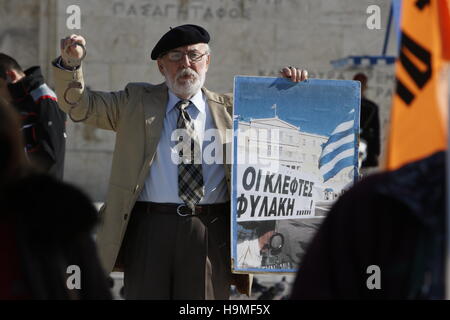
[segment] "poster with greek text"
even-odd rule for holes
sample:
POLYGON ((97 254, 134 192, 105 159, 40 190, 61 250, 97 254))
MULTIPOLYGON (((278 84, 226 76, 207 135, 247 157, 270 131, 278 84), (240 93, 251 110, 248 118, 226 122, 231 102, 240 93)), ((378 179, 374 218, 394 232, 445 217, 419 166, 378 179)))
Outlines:
POLYGON ((232 225, 232 264, 234 272, 249 273, 296 272, 307 247, 330 209, 342 193, 353 185, 358 179, 358 142, 360 111, 360 82, 341 80, 320 80, 312 79, 297 83, 280 78, 236 76, 234 86, 232 189, 232 225))

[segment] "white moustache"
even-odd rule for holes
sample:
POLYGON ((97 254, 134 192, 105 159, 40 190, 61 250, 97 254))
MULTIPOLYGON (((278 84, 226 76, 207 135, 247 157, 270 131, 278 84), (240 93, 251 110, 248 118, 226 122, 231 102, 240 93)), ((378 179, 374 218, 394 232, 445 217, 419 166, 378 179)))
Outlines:
POLYGON ((175 81, 182 77, 186 76, 190 76, 194 77, 195 80, 197 80, 199 76, 194 70, 186 68, 182 70, 177 73, 175 81))

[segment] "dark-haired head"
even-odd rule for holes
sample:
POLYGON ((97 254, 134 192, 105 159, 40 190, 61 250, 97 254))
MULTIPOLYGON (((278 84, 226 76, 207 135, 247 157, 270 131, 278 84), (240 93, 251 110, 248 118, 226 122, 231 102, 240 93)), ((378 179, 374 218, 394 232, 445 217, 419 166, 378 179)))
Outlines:
POLYGON ((0 53, 0 78, 7 80, 8 78, 8 72, 12 70, 20 73, 24 73, 21 67, 17 61, 13 58, 10 56, 3 53, 0 53))
POLYGON ((368 79, 366 75, 363 73, 356 73, 358 74, 354 75, 353 80, 358 81, 361 83, 361 91, 364 92, 366 90, 367 86, 368 79))

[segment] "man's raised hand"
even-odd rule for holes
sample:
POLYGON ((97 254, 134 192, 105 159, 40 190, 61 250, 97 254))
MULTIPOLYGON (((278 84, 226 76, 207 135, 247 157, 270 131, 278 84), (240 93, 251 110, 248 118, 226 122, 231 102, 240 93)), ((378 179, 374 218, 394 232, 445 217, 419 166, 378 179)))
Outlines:
POLYGON ((307 70, 301 69, 294 67, 290 66, 288 67, 284 67, 284 68, 280 70, 280 73, 281 77, 289 79, 293 81, 294 82, 298 82, 303 81, 308 79, 308 74, 307 70))
POLYGON ((84 57, 85 53, 86 40, 80 35, 73 34, 68 37, 61 39, 61 55, 63 62, 64 66, 77 67, 81 63, 81 59, 84 57), (81 46, 77 44, 83 45, 81 46))

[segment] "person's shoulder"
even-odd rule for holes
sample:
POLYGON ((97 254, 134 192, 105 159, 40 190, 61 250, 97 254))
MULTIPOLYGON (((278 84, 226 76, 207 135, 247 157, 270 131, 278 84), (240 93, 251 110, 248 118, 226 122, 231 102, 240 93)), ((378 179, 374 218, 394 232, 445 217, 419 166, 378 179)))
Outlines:
POLYGON ((203 92, 208 100, 223 105, 227 108, 232 107, 233 103, 233 95, 230 93, 223 94, 221 93, 217 93, 209 90, 205 88, 202 88, 203 92))
POLYGON ((96 209, 88 196, 79 188, 43 173, 31 173, 10 184, 4 191, 8 203, 7 207, 12 213, 21 217, 21 219, 41 232, 47 232, 51 234, 58 234, 59 237, 64 237, 82 232, 89 231, 94 227, 97 222, 98 217, 96 209))
POLYGON ((57 96, 53 89, 46 83, 40 67, 38 66, 33 66, 24 71, 25 76, 22 80, 24 87, 28 88, 29 95, 30 95, 35 103, 38 104, 44 101, 47 102, 57 101, 57 96))
POLYGON ((361 104, 363 107, 367 107, 371 108, 378 109, 378 105, 373 101, 369 99, 363 97, 361 100, 361 104))
POLYGON ((384 171, 367 176, 357 183, 342 195, 338 201, 340 205, 349 206, 360 206, 366 208, 380 206, 381 204, 392 203, 411 205, 417 207, 421 207, 436 195, 436 190, 442 190, 445 185, 445 152, 437 152, 431 156, 412 162, 406 164, 397 169, 390 171, 384 171))
POLYGON ((391 199, 379 191, 381 187, 386 185, 389 180, 390 173, 382 172, 384 173, 376 173, 366 177, 356 183, 343 192, 333 204, 327 215, 323 225, 326 230, 330 230, 336 228, 341 230, 358 229, 365 227, 373 220, 381 218, 382 215, 388 214, 389 209, 395 205, 391 199))
POLYGON ((390 172, 378 172, 380 173, 375 173, 364 178, 356 183, 349 189, 344 193, 340 199, 342 201, 353 201, 353 199, 357 199, 362 202, 371 202, 372 198, 378 196, 378 191, 380 187, 385 185, 389 182, 391 174, 390 172))
POLYGON ((126 89, 128 90, 137 91, 150 91, 157 90, 161 89, 162 90, 166 88, 164 83, 156 84, 157 85, 153 84, 144 82, 131 82, 126 85, 126 89))
POLYGON ((224 99, 226 99, 229 104, 232 105, 233 103, 233 93, 225 93, 224 95, 223 93, 224 99))
POLYGON ((45 83, 43 83, 31 91, 30 90, 30 95, 35 103, 38 104, 44 101, 47 102, 52 101, 57 102, 57 97, 56 93, 45 83))
POLYGON ((158 96, 162 99, 163 95, 167 94, 167 86, 164 84, 166 83, 154 84, 142 82, 131 82, 126 85, 125 90, 126 94, 131 97, 140 97, 149 94, 153 96, 158 96))

